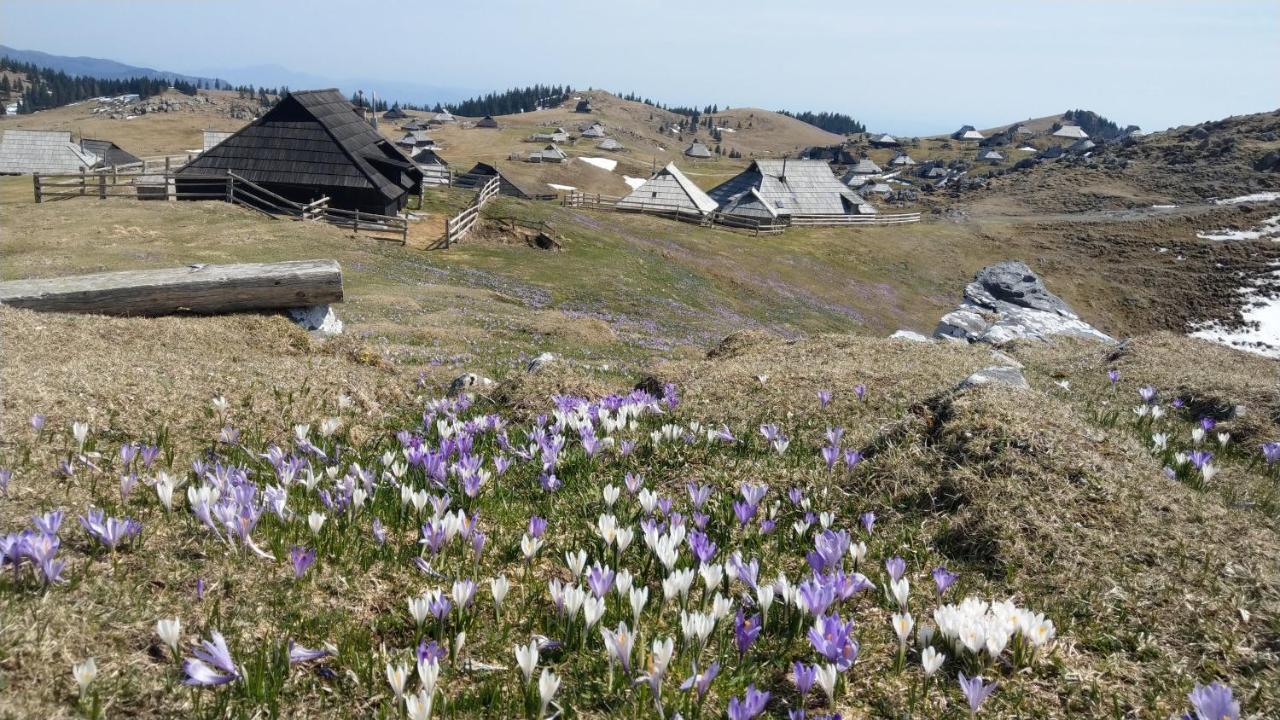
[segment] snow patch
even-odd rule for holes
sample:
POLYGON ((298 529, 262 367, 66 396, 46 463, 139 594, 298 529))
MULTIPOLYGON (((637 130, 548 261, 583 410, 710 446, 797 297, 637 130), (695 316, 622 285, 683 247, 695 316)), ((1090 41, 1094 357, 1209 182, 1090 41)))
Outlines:
POLYGON ((576 190, 576 187, 572 186, 556 184, 552 183, 547 183, 548 186, 556 190, 563 191, 571 191, 576 190))
POLYGON ((1214 200, 1213 203, 1217 205, 1228 205, 1255 202, 1270 202, 1280 200, 1280 192, 1260 192, 1231 198, 1214 200))
POLYGON ((1198 239, 1220 241, 1232 241, 1255 240, 1273 238, 1280 242, 1280 214, 1266 219, 1257 227, 1247 230, 1231 230, 1225 229, 1213 231, 1197 232, 1198 239))
POLYGON ((634 190, 643 185, 647 180, 644 178, 638 178, 625 175, 624 174, 623 179, 626 184, 634 190))
POLYGON ((1176 204, 1154 204, 1150 207, 1153 209, 1174 209, 1178 207, 1176 204))
POLYGON ((579 157, 581 161, 605 170, 611 172, 616 168, 618 161, 613 159, 593 157, 579 157))
POLYGON ((343 332, 343 324, 328 304, 289 309, 287 315, 297 324, 309 331, 316 332, 325 336, 339 335, 343 332))
MULTIPOLYGON (((1244 304, 1242 311, 1244 327, 1237 329, 1228 329, 1216 322, 1203 323, 1193 330, 1190 335, 1230 347, 1268 357, 1280 358, 1280 298, 1268 297, 1265 290, 1280 281, 1280 270, 1276 270, 1240 290, 1244 304)), ((1280 267, 1279 262, 1272 267, 1280 267)))

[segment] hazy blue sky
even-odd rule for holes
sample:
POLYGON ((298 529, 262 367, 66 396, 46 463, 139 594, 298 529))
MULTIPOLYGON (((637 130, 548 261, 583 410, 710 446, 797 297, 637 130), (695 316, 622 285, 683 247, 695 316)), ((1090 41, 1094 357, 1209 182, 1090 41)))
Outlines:
POLYGON ((512 2, 501 0, 453 2, 217 0, 212 2, 0 0, 0 44, 60 54, 87 55, 179 72, 219 74, 233 80, 237 69, 271 64, 332 80, 378 78, 391 87, 399 83, 487 90, 537 82, 562 83, 638 93, 672 104, 714 104, 848 112, 876 130, 919 134, 951 130, 963 123, 984 127, 1079 107, 1093 109, 1119 122, 1153 129, 1280 107, 1280 1, 1198 2, 883 0, 866 1, 754 0, 512 2))

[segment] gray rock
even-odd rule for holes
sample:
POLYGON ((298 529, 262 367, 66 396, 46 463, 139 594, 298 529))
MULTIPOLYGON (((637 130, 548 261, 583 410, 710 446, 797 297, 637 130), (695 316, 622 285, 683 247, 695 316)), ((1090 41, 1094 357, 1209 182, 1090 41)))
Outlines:
POLYGON ((1062 335, 1088 338, 1106 342, 1115 341, 1079 318, 1066 302, 1048 290, 1043 281, 1024 262, 1006 261, 982 269, 965 288, 963 302, 953 311, 943 316, 934 332, 935 337, 999 345, 1021 339, 1042 340, 1049 336, 1062 335))
POLYGON ((991 349, 991 358, 1001 365, 1021 369, 1025 366, 1019 361, 1009 355, 998 350, 991 349))
POLYGON ((466 373, 455 378, 451 383, 448 392, 448 397, 456 397, 462 394, 490 388, 495 384, 492 379, 472 373, 466 373))
POLYGON ((1029 389, 1029 385, 1025 378, 1017 367, 1009 366, 990 366, 977 371, 969 376, 958 386, 962 389, 988 385, 997 385, 1020 389, 1029 389))
POLYGON ((901 329, 890 335, 890 339, 899 339, 916 342, 931 342, 931 339, 922 334, 910 330, 901 329))
POLYGON ((341 334, 343 330, 343 324, 328 304, 289 309, 287 313, 290 319, 297 324, 310 331, 329 336, 341 334))
POLYGON ((556 360, 556 356, 549 352, 544 352, 529 362, 526 368, 527 372, 534 373, 556 360))

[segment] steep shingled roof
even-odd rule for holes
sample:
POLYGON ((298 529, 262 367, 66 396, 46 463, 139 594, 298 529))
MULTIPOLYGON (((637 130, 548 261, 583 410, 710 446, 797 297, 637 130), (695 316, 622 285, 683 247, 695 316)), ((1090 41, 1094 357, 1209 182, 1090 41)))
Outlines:
POLYGON ((720 205, 684 175, 673 163, 669 163, 645 182, 619 201, 617 207, 625 209, 645 209, 655 211, 671 211, 694 212, 704 215, 715 210, 720 205))
POLYGON ((830 215, 858 213, 860 207, 867 205, 864 199, 837 179, 826 162, 817 160, 799 160, 757 159, 743 172, 709 191, 708 195, 723 206, 753 188, 765 199, 775 207, 780 215, 830 215))
POLYGON ((56 173, 78 173, 82 169, 92 168, 99 160, 97 156, 72 141, 70 131, 10 130, 4 131, 0 139, 0 173, 11 174, 56 173))

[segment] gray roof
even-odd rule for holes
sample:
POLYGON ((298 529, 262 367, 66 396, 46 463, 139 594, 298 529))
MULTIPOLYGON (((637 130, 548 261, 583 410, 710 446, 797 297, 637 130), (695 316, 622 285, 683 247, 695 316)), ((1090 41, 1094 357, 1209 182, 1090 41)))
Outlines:
POLYGON ((99 166, 103 167, 120 166, 137 164, 143 162, 140 158, 124 150, 111 141, 105 140, 82 138, 80 142, 81 148, 97 157, 99 166))
POLYGON ((964 140, 981 140, 985 138, 979 131, 969 128, 971 129, 962 129, 953 134, 953 139, 964 140))
POLYGON ((669 163, 645 182, 619 201, 617 207, 625 209, 640 209, 671 212, 678 211, 705 214, 715 211, 719 204, 684 175, 673 163, 669 163))
POLYGON ((451 123, 456 122, 456 118, 447 110, 433 115, 430 121, 436 123, 451 123))
POLYGON ((582 137, 598 138, 602 138, 606 136, 606 134, 603 126, 597 123, 592 125, 582 132, 582 137))
POLYGON ((1068 148, 1068 152, 1081 153, 1089 151, 1096 147, 1096 143, 1088 139, 1079 139, 1068 148))
POLYGON ((72 141, 70 131, 5 130, 0 140, 0 173, 15 174, 46 173, 78 173, 82 169, 92 168, 98 161, 98 157, 72 141))
POLYGON ((868 158, 862 158, 848 171, 853 174, 877 174, 883 172, 881 168, 868 158))
POLYGON ((779 213, 777 208, 762 195, 758 191, 754 186, 747 191, 732 198, 720 207, 720 212, 724 214, 764 221, 776 219, 779 213))
POLYGON ((880 144, 897 144, 898 142, 896 138, 888 134, 883 134, 872 139, 872 142, 880 144))
POLYGON ((978 157, 979 160, 994 161, 1004 160, 1004 155, 995 150, 987 150, 979 152, 978 157))
POLYGON ((701 158, 708 158, 713 155, 706 145, 699 141, 695 141, 683 152, 687 156, 701 158))
POLYGON ((803 215, 857 214, 859 207, 865 205, 865 200, 838 180, 826 162, 820 160, 760 159, 754 161, 745 171, 711 190, 708 195, 720 204, 728 203, 753 188, 782 214, 803 215))
POLYGON ((597 144, 597 148, 605 150, 620 150, 624 149, 624 146, 616 140, 612 138, 607 138, 597 144))
POLYGON ((1087 133, 1080 127, 1076 125, 1063 125, 1052 134, 1057 137, 1084 139, 1089 137, 1087 133))
POLYGON ((529 157, 530 161, 539 162, 537 161, 548 162, 562 162, 568 158, 567 154, 560 149, 553 143, 546 146, 543 150, 533 153, 529 157))
POLYGON ((447 166, 448 164, 437 152, 434 148, 427 148, 419 151, 412 156, 412 160, 419 165, 430 165, 447 166))
POLYGON ((916 163, 907 153, 900 153, 891 160, 891 165, 915 165, 916 163))

